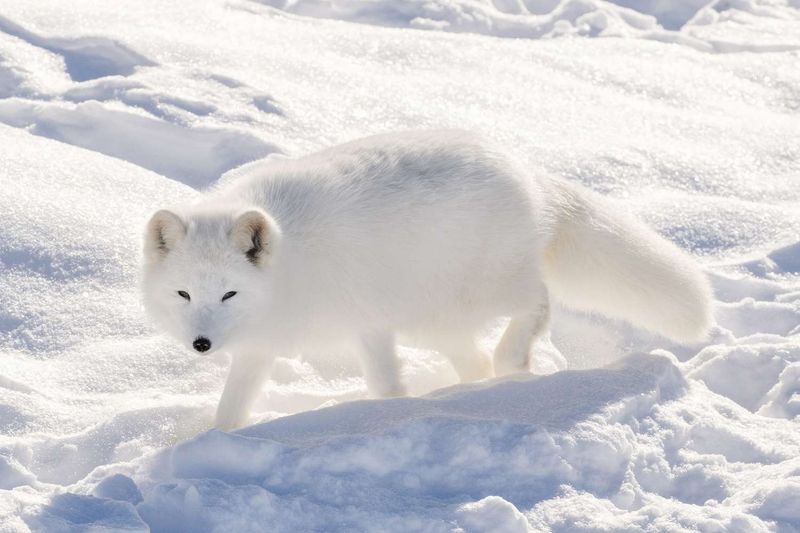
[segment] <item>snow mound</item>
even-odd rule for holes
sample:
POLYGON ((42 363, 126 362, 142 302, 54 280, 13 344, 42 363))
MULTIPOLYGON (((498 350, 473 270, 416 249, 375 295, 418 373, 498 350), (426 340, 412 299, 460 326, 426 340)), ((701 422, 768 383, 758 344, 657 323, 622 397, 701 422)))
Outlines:
POLYGON ((542 38, 566 35, 620 35, 654 29, 657 25, 654 18, 632 10, 599 0, 564 0, 552 2, 537 2, 474 0, 448 0, 396 2, 382 0, 366 2, 349 2, 305 0, 296 1, 280 0, 257 0, 264 4, 300 15, 395 27, 406 27, 418 29, 476 33, 501 37, 542 38))
MULTIPOLYGON (((113 475, 99 473, 74 487, 76 504, 92 509, 91 519, 100 525, 119 519, 118 526, 134 530, 144 522, 153 531, 247 529, 258 523, 272 531, 320 530, 333 531, 424 530, 428 531, 495 530, 501 523, 507 531, 594 530, 602 522, 614 528, 672 524, 688 529, 721 528, 766 531, 775 525, 795 523, 796 516, 784 507, 798 498, 792 475, 778 483, 745 464, 768 463, 776 469, 796 464, 800 438, 789 426, 764 424, 755 415, 685 379, 672 358, 654 355, 634 355, 603 369, 561 372, 547 376, 518 375, 511 379, 443 389, 421 398, 355 402, 278 419, 230 434, 212 431, 131 465, 121 465, 113 475), (736 429, 746 424, 756 424, 762 432, 744 437, 736 429)), ((63 496, 24 518, 33 528, 56 516, 72 527, 62 504, 63 496)))
POLYGON ((258 3, 298 15, 385 26, 456 32, 467 32, 502 37, 538 39, 569 36, 606 37, 638 37, 686 45, 705 52, 800 50, 800 37, 782 34, 775 25, 776 20, 800 20, 796 7, 790 0, 758 0, 731 2, 716 0, 608 0, 414 0, 403 2, 384 0, 359 1, 355 0, 251 0, 258 3), (743 24, 750 28, 747 41, 732 41, 719 29, 727 24, 743 24), (715 25, 714 30, 708 31, 709 25, 715 25))
POLYGON ((754 274, 761 276, 778 276, 784 274, 800 274, 800 241, 780 248, 771 252, 764 257, 759 259, 743 263, 742 266, 754 274))
MULTIPOLYGON (((141 383, 158 388, 156 376, 173 383, 176 376, 192 370, 193 361, 157 339, 140 337, 150 329, 141 315, 135 284, 140 252, 139 235, 148 215, 166 201, 190 198, 194 190, 131 164, 0 125, 0 156, 6 163, 0 169, 0 203, 10 208, 0 211, 0 389, 3 399, 0 409, 0 485, 7 488, 23 485, 40 486, 40 482, 76 481, 104 462, 127 459, 146 446, 162 446, 205 427, 204 406, 182 396, 180 384, 172 390, 169 405, 130 405, 130 395, 142 390, 141 383), (104 410, 100 424, 95 417, 104 410), (107 394, 128 390, 120 396, 107 394), (124 373, 108 371, 124 368, 124 373)), ((196 376, 189 388, 196 390, 204 380, 196 376)))
POLYGON ((793 342, 773 342, 726 346, 713 346, 703 349, 688 365, 688 376, 703 381, 711 390, 732 399, 750 411, 777 416, 786 415, 792 393, 800 393, 800 384, 797 380, 797 368, 800 364, 800 345, 793 342))

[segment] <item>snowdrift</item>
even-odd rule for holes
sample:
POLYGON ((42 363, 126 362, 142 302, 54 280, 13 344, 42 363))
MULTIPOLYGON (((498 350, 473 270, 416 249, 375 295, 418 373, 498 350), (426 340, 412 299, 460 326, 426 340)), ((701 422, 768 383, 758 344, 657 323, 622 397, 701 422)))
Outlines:
POLYGON ((783 33, 798 22, 798 14, 790 2, 730 2, 715 0, 683 0, 670 2, 661 0, 542 0, 414 0, 403 2, 387 0, 254 0, 261 4, 299 15, 340 20, 391 27, 405 27, 425 30, 478 33, 497 37, 538 39, 571 36, 602 37, 635 37, 685 45, 706 52, 763 51, 796 50, 800 48, 800 37, 783 33), (738 29, 737 39, 717 30, 727 25, 745 26, 738 29))
POLYGON ((702 383, 686 381, 675 358, 638 353, 602 369, 559 372, 548 376, 518 375, 514 379, 447 388, 423 397, 354 402, 286 417, 229 434, 213 430, 135 464, 98 471, 73 489, 79 494, 59 494, 24 519, 34 528, 65 530, 81 526, 160 531, 212 531, 217 530, 324 531, 526 531, 590 529, 602 524, 609 530, 635 529, 643 524, 674 529, 762 531, 795 525, 800 502, 796 475, 800 438, 793 423, 769 421, 708 390, 702 383))

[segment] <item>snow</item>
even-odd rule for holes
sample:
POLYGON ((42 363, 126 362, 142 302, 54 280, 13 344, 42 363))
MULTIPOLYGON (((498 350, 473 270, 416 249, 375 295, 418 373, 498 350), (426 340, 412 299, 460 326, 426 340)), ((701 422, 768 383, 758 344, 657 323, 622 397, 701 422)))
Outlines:
POLYGON ((785 1, 634 0, 415 0, 401 2, 387 0, 253 0, 264 5, 298 15, 342 20, 373 25, 453 32, 469 32, 509 38, 548 38, 569 36, 632 37, 679 43, 707 52, 766 51, 797 50, 800 46, 800 37, 792 34, 798 20, 796 5, 785 1), (727 26, 736 26, 736 31, 730 32, 727 26))
MULTIPOLYGON (((792 531, 800 529, 800 228, 800 5, 790 0, 604 2, 599 0, 368 2, 218 0, 114 2, 0 2, 0 531, 353 531, 792 531), (401 351, 411 398, 369 401, 356 363, 349 354, 307 353, 302 360, 280 359, 248 428, 229 434, 209 430, 227 367, 225 356, 198 360, 159 333, 144 317, 137 290, 140 235, 149 212, 191 198, 220 180, 235 179, 240 165, 266 157, 293 156, 367 134, 420 127, 457 127, 482 131, 515 152, 533 171, 552 172, 606 194, 699 258, 714 283, 717 325, 706 344, 677 346, 617 322, 556 309, 550 339, 538 347, 533 374, 457 387, 455 372, 436 354, 410 348, 401 351)), ((502 329, 503 320, 489 327, 481 344, 490 350, 502 329)))

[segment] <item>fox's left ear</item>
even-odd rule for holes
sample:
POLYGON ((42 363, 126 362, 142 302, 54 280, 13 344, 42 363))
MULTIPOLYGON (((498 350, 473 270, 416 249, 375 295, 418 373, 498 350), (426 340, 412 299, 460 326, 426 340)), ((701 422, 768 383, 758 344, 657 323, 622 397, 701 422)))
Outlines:
POLYGON ((255 265, 265 264, 268 258, 272 255, 280 233, 276 222, 263 210, 256 208, 250 208, 239 215, 235 220, 230 234, 233 241, 238 248, 246 257, 248 261, 255 265))

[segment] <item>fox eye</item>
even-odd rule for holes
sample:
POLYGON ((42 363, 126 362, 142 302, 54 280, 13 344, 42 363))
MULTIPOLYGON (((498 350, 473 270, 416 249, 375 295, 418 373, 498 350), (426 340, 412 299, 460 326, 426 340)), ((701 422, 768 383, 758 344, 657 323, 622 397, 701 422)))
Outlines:
POLYGON ((190 301, 191 299, 189 294, 185 291, 179 290, 181 291, 177 291, 178 295, 185 299, 185 300, 190 301))
POLYGON ((226 293, 225 293, 222 298, 221 301, 223 301, 223 302, 231 298, 237 294, 237 292, 235 291, 230 291, 226 293))

